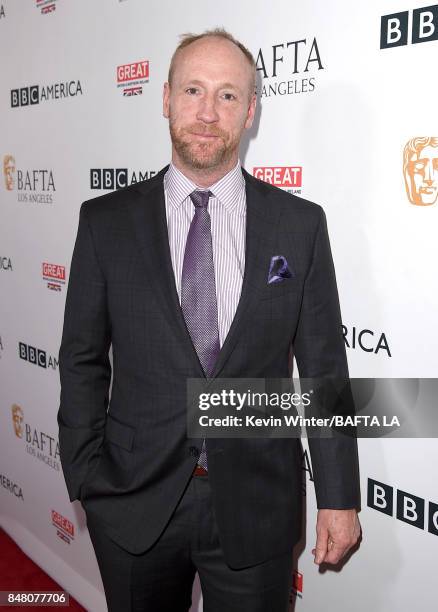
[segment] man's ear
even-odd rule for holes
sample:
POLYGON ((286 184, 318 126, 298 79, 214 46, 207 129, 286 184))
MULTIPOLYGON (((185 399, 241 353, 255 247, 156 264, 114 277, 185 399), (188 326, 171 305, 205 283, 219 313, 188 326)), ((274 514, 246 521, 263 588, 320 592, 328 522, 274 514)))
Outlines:
POLYGON ((257 101, 257 97, 256 94, 253 94, 248 109, 247 117, 244 126, 247 130, 248 129, 252 126, 254 120, 257 101))
POLYGON ((165 118, 169 118, 169 110, 170 90, 170 86, 168 82, 165 82, 163 88, 163 115, 165 118))

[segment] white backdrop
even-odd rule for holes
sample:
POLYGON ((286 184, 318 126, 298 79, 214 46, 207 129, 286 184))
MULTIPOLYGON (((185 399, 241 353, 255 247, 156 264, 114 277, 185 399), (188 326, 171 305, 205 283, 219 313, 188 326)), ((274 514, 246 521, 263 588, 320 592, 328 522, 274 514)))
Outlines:
MULTIPOLYGON (((66 286, 81 202, 106 191, 91 188, 90 170, 128 169, 128 183, 134 174, 154 173, 169 161, 170 146, 167 123, 161 113, 161 93, 171 55, 181 33, 223 25, 246 44, 258 59, 260 100, 257 119, 240 157, 250 173, 256 168, 301 167, 302 184, 294 187, 297 194, 321 204, 326 211, 337 275, 351 376, 436 377, 438 291, 436 285, 438 204, 421 205, 410 203, 403 176, 403 148, 413 137, 438 135, 436 112, 436 73, 438 10, 433 7, 413 18, 424 2, 392 0, 353 4, 347 0, 294 2, 283 0, 256 3, 243 0, 160 2, 101 0, 0 0, 0 154, 3 170, 0 188, 0 445, 0 524, 25 551, 89 610, 106 610, 102 586, 80 504, 69 502, 60 467, 56 418, 59 396, 58 353, 61 335, 66 286), (408 43, 380 49, 381 16, 407 11, 408 43), (117 83, 117 66, 140 62, 144 83, 117 83), (412 44, 411 25, 421 23, 421 43, 412 44), (141 87, 141 95, 123 95, 132 87, 141 87)), ((438 529, 436 474, 438 455, 435 440, 383 440, 360 440, 363 543, 342 570, 320 572, 312 561, 316 512, 310 472, 303 472, 307 480, 307 536, 296 564, 296 610, 387 611, 435 610, 434 572, 438 529), (397 490, 416 501, 404 501, 404 521, 396 518, 397 490), (376 481, 394 492, 393 512, 384 503, 376 481)), ((437 159, 427 165, 422 199, 436 200, 437 159)), ((391 20, 393 42, 403 42, 403 15, 391 20)), ((193 610, 202 609, 199 587, 195 585, 193 610)))

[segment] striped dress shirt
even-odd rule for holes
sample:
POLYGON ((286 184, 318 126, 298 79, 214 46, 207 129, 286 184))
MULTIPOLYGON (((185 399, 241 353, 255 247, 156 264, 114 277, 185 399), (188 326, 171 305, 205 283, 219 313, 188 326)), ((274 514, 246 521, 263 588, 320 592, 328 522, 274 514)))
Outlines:
POLYGON ((194 190, 208 190, 212 192, 208 205, 208 209, 211 219, 212 242, 218 312, 219 341, 221 348, 227 335, 236 311, 241 292, 245 262, 246 202, 245 182, 239 160, 235 167, 217 182, 207 189, 199 187, 185 176, 171 163, 164 177, 165 206, 171 258, 179 300, 181 305, 181 281, 185 247, 190 224, 194 215, 194 206, 189 196, 194 190))

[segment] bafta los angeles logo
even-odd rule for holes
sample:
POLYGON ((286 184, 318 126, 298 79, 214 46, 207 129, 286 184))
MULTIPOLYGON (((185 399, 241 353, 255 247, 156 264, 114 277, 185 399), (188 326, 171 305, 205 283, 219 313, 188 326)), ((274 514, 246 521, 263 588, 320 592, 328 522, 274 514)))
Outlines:
POLYGON ((414 137, 407 142, 404 148, 403 170, 406 190, 407 195, 411 203, 418 206, 428 206, 436 204, 438 197, 438 137, 414 137))
POLYGON ((5 186, 8 191, 12 191, 15 186, 15 173, 16 169, 15 158, 11 155, 5 155, 3 159, 3 175, 4 173, 5 186))
POLYGON ((11 408, 12 414, 12 418, 15 435, 20 438, 24 437, 23 436, 23 424, 24 414, 22 409, 18 404, 13 404, 11 408))

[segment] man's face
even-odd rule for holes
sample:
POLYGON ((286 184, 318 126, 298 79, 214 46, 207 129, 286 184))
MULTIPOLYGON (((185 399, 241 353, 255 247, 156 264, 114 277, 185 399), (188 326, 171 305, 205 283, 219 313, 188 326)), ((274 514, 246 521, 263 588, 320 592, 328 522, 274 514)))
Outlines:
POLYGON ((248 61, 238 47, 229 41, 215 37, 207 37, 191 44, 179 52, 176 58, 171 85, 165 83, 163 98, 163 115, 168 118, 174 154, 186 166, 196 169, 214 169, 222 166, 237 158, 240 139, 245 128, 249 128, 253 122, 256 100, 255 95, 250 95, 251 83, 251 69, 248 61))
POLYGON ((410 182, 413 203, 419 205, 429 205, 433 204, 437 201, 438 193, 438 147, 433 147, 429 145, 425 147, 411 157, 407 168, 408 176, 407 178, 410 182))
POLYGON ((8 190, 13 190, 15 181, 15 162, 12 157, 8 157, 4 164, 4 176, 6 188, 8 190))

